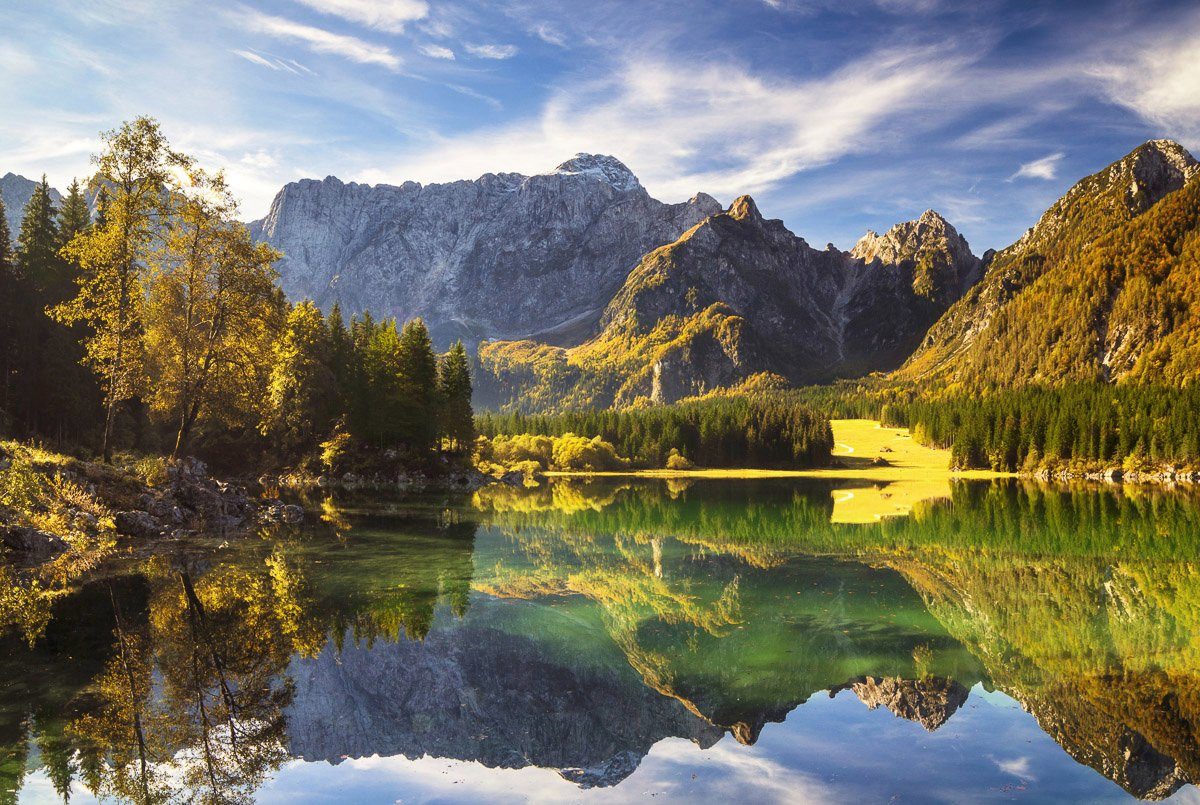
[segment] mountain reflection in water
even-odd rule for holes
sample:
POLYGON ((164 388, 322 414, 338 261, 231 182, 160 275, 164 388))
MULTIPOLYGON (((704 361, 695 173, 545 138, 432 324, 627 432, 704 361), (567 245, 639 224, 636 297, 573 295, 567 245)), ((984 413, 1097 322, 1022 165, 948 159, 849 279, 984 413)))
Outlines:
MULTIPOLYGON (((560 481, 530 490, 491 486, 468 499, 392 502, 364 499, 309 501, 316 516, 307 528, 229 544, 182 543, 170 555, 122 560, 98 569, 65 593, 39 593, 14 569, 0 577, 0 623, 12 623, 0 646, 0 803, 71 791, 75 802, 94 794, 138 802, 254 800, 302 773, 332 780, 348 758, 450 759, 486 769, 550 769, 568 786, 564 797, 644 794, 627 788, 646 759, 688 745, 723 763, 765 763, 758 746, 773 732, 805 741, 806 718, 820 724, 828 755, 771 755, 772 762, 809 780, 824 775, 822 797, 853 800, 851 755, 863 763, 890 726, 877 718, 885 710, 916 726, 897 746, 917 753, 928 734, 957 752, 955 763, 996 767, 953 779, 904 779, 880 758, 877 783, 916 799, 1004 797, 1019 789, 1032 796, 1165 798, 1200 777, 1200 563, 1200 502, 1165 490, 1047 488, 1010 481, 960 483, 922 503, 903 490, 869 487, 871 500, 903 499, 912 512, 863 524, 838 523, 836 505, 852 487, 824 481, 560 481), (1031 720, 1062 749, 1038 743, 1032 759, 1058 770, 1054 782, 1021 771, 1029 758, 1001 762, 991 755, 1012 749, 969 708, 1014 700, 1023 708, 989 711, 986 718, 1015 728, 1031 720), (859 709, 819 704, 853 696, 859 709)), ((358 798, 335 786, 321 796, 358 798)), ((517 789, 511 798, 552 793, 517 789)))

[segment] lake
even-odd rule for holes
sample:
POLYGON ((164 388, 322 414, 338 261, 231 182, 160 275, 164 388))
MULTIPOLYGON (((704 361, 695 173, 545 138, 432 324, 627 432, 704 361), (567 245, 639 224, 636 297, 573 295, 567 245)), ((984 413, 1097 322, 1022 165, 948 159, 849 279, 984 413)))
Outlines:
POLYGON ((306 527, 234 540, 215 537, 178 543, 152 557, 124 556, 98 568, 68 594, 49 597, 0 590, 24 625, 0 640, 0 802, 87 802, 93 799, 383 803, 496 801, 905 802, 1200 800, 1191 782, 1200 776, 1200 500, 1190 494, 1145 488, 1048 487, 1014 480, 949 482, 942 497, 892 484, 824 479, 559 479, 532 490, 495 486, 461 498, 311 497, 306 527))

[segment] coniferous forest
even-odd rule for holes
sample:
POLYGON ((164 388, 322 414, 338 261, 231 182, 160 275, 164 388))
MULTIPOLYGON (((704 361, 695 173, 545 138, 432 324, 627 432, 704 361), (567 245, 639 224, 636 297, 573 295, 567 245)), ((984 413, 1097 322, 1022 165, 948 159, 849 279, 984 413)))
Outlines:
POLYGON ((707 467, 816 467, 828 463, 833 441, 828 419, 790 396, 777 394, 715 395, 670 405, 623 409, 569 411, 551 415, 501 414, 483 413, 475 423, 480 434, 488 438, 525 434, 553 437, 575 434, 598 438, 613 445, 619 455, 642 467, 684 468, 693 465, 707 467))
POLYGON ((916 440, 952 449, 952 466, 1012 472, 1023 471, 1120 468, 1135 472, 1168 463, 1190 471, 1200 464, 1200 389, 1125 385, 1076 384, 1059 387, 1040 386, 983 395, 917 398, 909 402, 883 405, 880 414, 884 423, 912 428, 916 440))

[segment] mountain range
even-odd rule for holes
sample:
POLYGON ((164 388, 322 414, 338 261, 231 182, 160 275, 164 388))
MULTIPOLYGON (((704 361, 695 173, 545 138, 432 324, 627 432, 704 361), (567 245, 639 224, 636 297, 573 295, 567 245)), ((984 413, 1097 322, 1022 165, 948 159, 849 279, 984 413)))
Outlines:
POLYGON ((702 193, 682 204, 665 204, 651 198, 634 175, 615 158, 581 154, 543 175, 488 174, 476 180, 424 185, 409 181, 399 186, 346 184, 334 177, 290 183, 276 197, 266 218, 250 224, 254 236, 280 249, 285 256, 279 265, 283 290, 293 299, 310 298, 326 309, 336 301, 348 313, 368 310, 377 317, 423 317, 440 344, 459 338, 473 345, 482 339, 536 338, 553 343, 575 343, 594 330, 603 307, 622 284, 630 268, 649 250, 676 239, 680 234, 722 208, 713 198, 702 193))
MULTIPOLYGON (((975 389, 1075 380, 1181 382, 1200 376, 1200 177, 1200 165, 1181 145, 1154 139, 1072 187, 1014 245, 977 257, 952 225, 932 209, 881 234, 868 232, 849 251, 811 246, 742 195, 726 208, 702 191, 679 205, 657 202, 623 163, 611 156, 580 154, 542 175, 487 174, 473 181, 370 186, 329 178, 289 183, 278 193, 266 217, 249 225, 254 237, 281 249, 280 284, 291 300, 311 298, 326 310, 336 302, 347 315, 369 310, 375 317, 424 318, 440 347, 460 337, 476 355, 476 403, 529 410, 669 401, 743 383, 809 384, 879 372, 922 385, 975 389)), ((9 173, 0 182, 13 231, 34 183, 9 173)))

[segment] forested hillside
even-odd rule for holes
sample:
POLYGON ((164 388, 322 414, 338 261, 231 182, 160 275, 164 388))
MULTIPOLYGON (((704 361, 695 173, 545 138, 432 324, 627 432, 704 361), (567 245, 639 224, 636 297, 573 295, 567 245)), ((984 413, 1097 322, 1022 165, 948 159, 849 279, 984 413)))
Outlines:
POLYGON ((1082 180, 1048 210, 1023 239, 994 256, 982 280, 932 328, 924 344, 896 375, 900 378, 945 387, 983 388, 1093 380, 1177 384, 1193 381, 1200 370, 1200 271, 1200 167, 1186 150, 1170 141, 1151 141, 1099 173, 1082 180))
POLYGON ((1164 466, 1188 474, 1200 468, 1200 385, 1179 388, 1122 384, 1115 387, 1092 383, 1056 387, 1034 386, 982 395, 957 395, 892 402, 880 406, 883 422, 912 428, 916 440, 952 449, 952 465, 959 468, 984 468, 1002 471, 1083 473, 1116 469, 1130 472, 1161 471, 1164 466))

